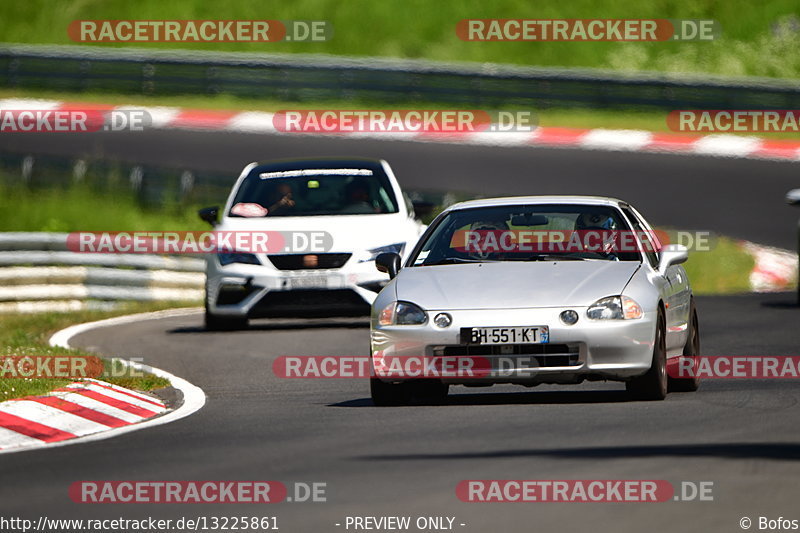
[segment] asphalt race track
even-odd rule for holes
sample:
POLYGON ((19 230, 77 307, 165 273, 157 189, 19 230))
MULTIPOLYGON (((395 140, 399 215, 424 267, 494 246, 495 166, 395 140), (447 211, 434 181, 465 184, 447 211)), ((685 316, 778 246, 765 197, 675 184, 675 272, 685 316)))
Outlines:
MULTIPOLYGON (((350 355, 367 353, 365 322, 337 320, 311 322, 257 321, 249 331, 209 334, 202 329, 200 314, 90 331, 75 338, 73 344, 125 357, 144 357, 147 362, 188 379, 205 390, 209 401, 202 410, 186 419, 101 442, 3 456, 3 509, 24 516, 107 518, 178 517, 185 515, 277 515, 283 531, 337 531, 347 515, 455 516, 462 531, 643 531, 644 525, 669 523, 675 531, 736 531, 741 516, 789 516, 798 509, 794 493, 800 469, 799 392, 796 380, 706 381, 697 393, 671 394, 665 402, 630 402, 618 384, 595 383, 574 387, 452 389, 449 406, 377 408, 370 403, 367 383, 356 379, 318 380, 282 380, 272 375, 271 362, 279 355, 350 355), (68 500, 67 489, 74 480, 260 480, 327 482, 328 503, 283 503, 272 506, 223 505, 213 506, 173 505, 77 505, 68 500), (634 504, 460 503, 454 487, 462 479, 664 479, 677 486, 683 481, 713 481, 713 501, 634 504)), ((698 298, 704 352, 709 355, 799 354, 800 330, 791 327, 800 312, 787 294, 698 298)))
POLYGON ((77 156, 108 157, 144 164, 158 164, 230 172, 232 184, 246 163, 280 158, 299 157, 352 156, 383 158, 390 162, 402 187, 464 192, 483 195, 590 194, 619 197, 632 203, 653 224, 692 230, 710 230, 764 244, 795 250, 798 210, 784 203, 785 194, 799 184, 797 165, 789 162, 658 154, 592 151, 560 148, 521 147, 497 147, 433 143, 340 139, 317 136, 268 135, 170 130, 130 133, 112 132, 65 136, 55 133, 4 134, 2 148, 14 152, 77 156))
MULTIPOLYGON (((200 314, 94 330, 75 337, 71 344, 114 356, 137 358, 189 380, 208 394, 208 404, 189 418, 104 441, 2 456, 0 505, 6 513, 25 517, 126 518, 198 516, 278 516, 281 531, 344 531, 345 516, 455 516, 456 531, 643 531, 661 526, 678 531, 740 531, 740 517, 799 518, 795 487, 800 473, 800 391, 797 380, 707 380, 697 393, 671 394, 665 402, 630 402, 620 384, 591 383, 576 387, 452 389, 449 405, 373 408, 365 380, 290 380, 274 377, 271 362, 280 355, 367 355, 368 333, 366 320, 255 321, 247 332, 205 333, 200 314), (66 491, 75 480, 267 480, 327 483, 327 503, 283 503, 272 506, 222 505, 79 505, 71 502, 66 491), (467 479, 664 479, 679 487, 681 482, 713 481, 713 501, 609 504, 460 503, 455 494, 456 483, 467 479)), ((797 166, 785 163, 534 148, 494 148, 451 145, 158 131, 135 141, 123 135, 71 136, 56 144, 31 135, 6 137, 6 146, 21 150, 38 144, 63 154, 100 153, 144 162, 195 163, 234 174, 250 159, 341 154, 388 158, 404 187, 430 187, 495 194, 578 193, 616 195, 632 202, 656 224, 715 231, 767 244, 793 248, 798 211, 782 204, 785 191, 797 185, 797 166)), ((799 310, 792 294, 697 298, 704 355, 800 355, 799 310)))

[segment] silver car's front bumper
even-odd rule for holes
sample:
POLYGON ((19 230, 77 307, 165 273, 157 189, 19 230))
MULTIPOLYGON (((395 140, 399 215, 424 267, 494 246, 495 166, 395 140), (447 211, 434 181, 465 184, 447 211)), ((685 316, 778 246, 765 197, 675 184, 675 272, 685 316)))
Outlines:
MULTIPOLYGON (((371 336, 372 357, 377 376, 385 381, 401 381, 397 374, 387 370, 393 362, 424 359, 429 368, 438 368, 440 363, 453 370, 439 375, 443 382, 455 384, 517 383, 524 384, 549 383, 574 383, 589 379, 626 380, 644 373, 651 367, 656 317, 655 311, 637 320, 591 320, 586 317, 586 308, 572 307, 581 316, 574 326, 565 325, 558 315, 567 308, 542 308, 499 310, 428 310, 428 323, 418 326, 381 326, 373 313, 371 336), (515 326, 547 326, 549 330, 549 344, 479 346, 463 344, 460 337, 461 328, 478 327, 510 327, 515 326), (460 357, 490 363, 492 371, 471 372, 455 363, 460 357), (446 328, 440 328, 433 324, 433 318, 442 311, 452 316, 452 324, 446 328)), ((435 373, 423 377, 438 377, 435 373)))

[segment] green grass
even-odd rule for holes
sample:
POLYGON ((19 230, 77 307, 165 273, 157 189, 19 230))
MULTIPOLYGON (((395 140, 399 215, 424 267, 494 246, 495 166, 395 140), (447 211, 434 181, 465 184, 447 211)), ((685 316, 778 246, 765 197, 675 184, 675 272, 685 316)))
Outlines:
POLYGON ((185 207, 172 206, 162 209, 148 209, 140 206, 130 194, 101 194, 85 186, 37 188, 34 192, 21 187, 0 184, 0 228, 4 231, 40 231, 59 232, 82 231, 190 231, 207 229, 207 225, 200 221, 193 206, 185 207))
POLYGON ((719 237, 711 251, 699 251, 691 252, 688 260, 684 265, 695 294, 726 294, 746 292, 750 292, 749 275, 754 266, 754 261, 751 255, 744 251, 734 240, 724 237, 719 237))
POLYGON ((498 0, 462 0, 447 2, 424 0, 297 0, 290 2, 254 0, 230 0, 224 3, 211 3, 198 0, 84 1, 52 0, 0 3, 0 27, 5 42, 73 44, 66 33, 70 21, 84 19, 229 19, 329 20, 334 28, 333 39, 320 43, 285 42, 273 43, 137 43, 142 48, 183 48, 274 53, 313 53, 521 64, 525 65, 605 68, 627 71, 644 70, 796 78, 800 72, 800 43, 798 32, 796 0, 771 0, 755 3, 744 0, 696 0, 608 0, 601 3, 591 0, 556 1, 498 0), (635 43, 617 42, 463 42, 455 34, 455 24, 463 18, 690 18, 715 19, 722 25, 722 36, 718 41, 690 43, 670 42, 635 43))
MULTIPOLYGON (((48 344, 49 337, 57 331, 73 324, 103 319, 125 314, 150 311, 173 307, 183 307, 188 303, 163 303, 129 303, 113 311, 85 311, 69 313, 46 313, 1 315, 0 324, 0 357, 11 356, 95 355, 83 350, 52 347, 48 344)), ((107 359, 104 363, 104 374, 98 378, 107 382, 136 390, 147 391, 169 386, 169 380, 146 373, 129 369, 107 359)), ((75 380, 16 378, 0 378, 0 401, 27 396, 44 394, 55 388, 68 384, 75 380)))
MULTIPOLYGON (((0 184, 0 227, 4 231, 177 231, 205 229, 204 224, 198 219, 194 208, 171 206, 161 209, 142 208, 130 194, 100 193, 85 186, 77 185, 31 190, 21 187, 0 184)), ((46 342, 52 333, 72 324, 126 314, 188 305, 185 303, 158 302, 154 303, 128 303, 113 311, 85 311, 74 313, 45 313, 10 315, 0 315, 0 356, 23 355, 92 355, 84 351, 50 347, 46 342)), ((150 375, 124 370, 120 364, 106 360, 104 380, 122 386, 139 390, 150 390, 170 385, 166 380, 150 375)), ((56 379, 0 379, 0 401, 17 397, 41 394, 70 382, 56 379)))

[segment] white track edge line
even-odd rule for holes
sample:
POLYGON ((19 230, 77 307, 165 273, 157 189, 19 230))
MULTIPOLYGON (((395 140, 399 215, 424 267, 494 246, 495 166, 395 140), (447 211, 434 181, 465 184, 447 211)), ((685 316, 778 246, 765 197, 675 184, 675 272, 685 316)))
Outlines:
MULTIPOLYGON (((0 454, 14 453, 32 450, 36 450, 102 440, 146 428, 169 423, 186 417, 201 409, 206 404, 206 395, 202 389, 181 378, 163 370, 135 362, 117 358, 123 364, 132 368, 145 371, 169 380, 172 386, 183 393, 183 402, 177 409, 160 416, 117 428, 63 441, 0 450, 0 454)), ((145 320, 189 315, 201 312, 200 308, 181 308, 160 311, 127 315, 70 326, 53 334, 49 340, 50 345, 56 347, 70 348, 69 340, 76 335, 96 328, 113 326, 145 320)))

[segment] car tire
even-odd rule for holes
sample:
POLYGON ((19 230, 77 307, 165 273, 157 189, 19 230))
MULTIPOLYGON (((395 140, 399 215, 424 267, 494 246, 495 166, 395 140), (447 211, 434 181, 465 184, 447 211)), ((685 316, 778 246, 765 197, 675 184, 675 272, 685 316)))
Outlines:
POLYGON ((386 406, 394 406, 409 405, 411 397, 408 383, 402 383, 398 384, 392 383, 387 383, 375 377, 370 378, 370 391, 372 400, 375 406, 383 407, 386 406))
POLYGON ((668 389, 668 378, 666 370, 665 318, 663 313, 659 308, 655 333, 652 361, 649 370, 643 375, 626 382, 626 389, 634 399, 652 401, 665 400, 668 389))
POLYGON ((410 393, 412 402, 424 405, 442 405, 446 403, 449 390, 449 385, 441 382, 437 379, 425 379, 418 381, 412 382, 408 384, 411 389, 410 393))
POLYGON ((233 317, 216 315, 211 313, 206 306, 204 319, 205 329, 208 331, 232 331, 242 329, 246 329, 248 326, 248 321, 247 317, 233 317))
MULTIPOLYGON (((692 358, 700 355, 700 341, 698 319, 696 309, 692 300, 690 307, 690 318, 688 335, 688 339, 683 351, 683 357, 692 358)), ((669 378, 669 392, 693 392, 699 389, 700 383, 700 378, 696 376, 689 378, 669 378)), ((693 367, 696 371, 697 367, 696 362, 693 367)))

